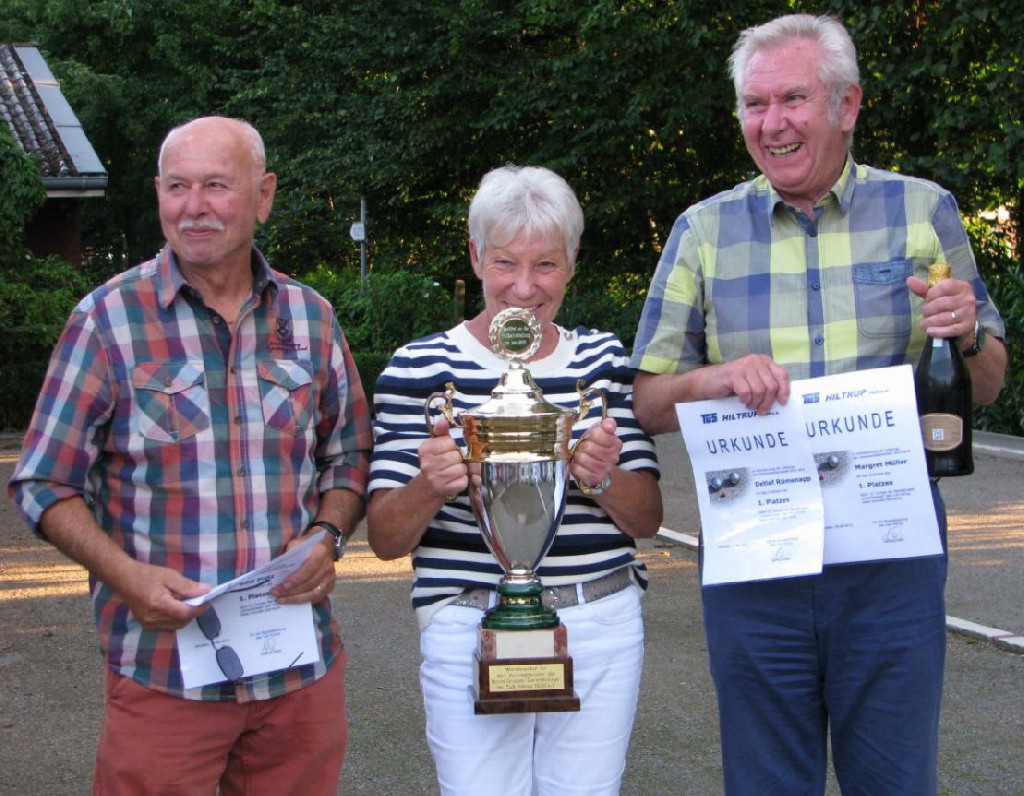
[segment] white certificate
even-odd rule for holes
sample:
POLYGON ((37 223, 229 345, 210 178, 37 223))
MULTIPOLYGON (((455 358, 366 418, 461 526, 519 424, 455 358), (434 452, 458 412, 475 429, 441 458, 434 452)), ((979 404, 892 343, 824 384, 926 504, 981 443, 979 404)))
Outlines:
POLYGON ((821 572, 824 540, 824 507, 799 403, 790 402, 761 417, 748 409, 736 397, 675 405, 694 476, 702 524, 703 552, 702 582, 706 585, 797 576, 821 572))
POLYGON ((191 688, 312 663, 320 660, 312 604, 280 605, 269 592, 275 585, 284 580, 308 558, 315 544, 319 543, 325 532, 321 531, 299 545, 261 567, 215 588, 205 595, 184 601, 192 605, 211 603, 207 613, 177 631, 177 642, 184 687, 191 688))
POLYGON ((942 554, 941 540, 926 468, 911 365, 867 370, 792 383, 791 401, 803 407, 809 441, 816 460, 825 508, 825 564, 916 557, 942 554))
POLYGON ((827 564, 940 555, 942 548, 925 461, 910 365, 793 381, 790 400, 761 417, 746 409, 736 397, 675 405, 694 476, 701 518, 704 553, 704 585, 816 574, 827 564))

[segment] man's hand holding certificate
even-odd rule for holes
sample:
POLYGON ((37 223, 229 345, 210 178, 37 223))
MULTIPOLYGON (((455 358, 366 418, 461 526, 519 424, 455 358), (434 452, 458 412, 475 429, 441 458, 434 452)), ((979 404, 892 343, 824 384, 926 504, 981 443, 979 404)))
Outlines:
POLYGON ((185 601, 194 606, 211 603, 206 613, 176 632, 184 686, 191 688, 311 663, 319 660, 320 655, 315 633, 312 604, 280 605, 269 592, 275 585, 283 581, 308 559, 314 545, 321 543, 325 532, 321 531, 267 564, 231 581, 219 585, 206 594, 185 601))

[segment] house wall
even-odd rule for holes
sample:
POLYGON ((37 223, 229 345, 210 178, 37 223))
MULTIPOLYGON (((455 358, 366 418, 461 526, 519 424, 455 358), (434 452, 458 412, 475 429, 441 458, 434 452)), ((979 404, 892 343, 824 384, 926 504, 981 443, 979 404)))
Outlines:
POLYGON ((82 266, 81 242, 81 224, 83 209, 82 200, 72 199, 48 199, 26 228, 27 240, 30 249, 38 258, 56 254, 76 266, 82 266))

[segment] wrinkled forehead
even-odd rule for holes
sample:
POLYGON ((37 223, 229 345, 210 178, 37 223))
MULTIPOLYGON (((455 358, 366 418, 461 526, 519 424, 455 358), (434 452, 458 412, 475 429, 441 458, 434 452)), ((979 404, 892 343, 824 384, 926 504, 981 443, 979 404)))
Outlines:
POLYGON ((820 48, 815 41, 807 39, 794 39, 774 46, 762 48, 752 55, 744 70, 744 94, 748 91, 764 91, 768 87, 787 85, 812 88, 820 85, 819 67, 820 63, 820 48))

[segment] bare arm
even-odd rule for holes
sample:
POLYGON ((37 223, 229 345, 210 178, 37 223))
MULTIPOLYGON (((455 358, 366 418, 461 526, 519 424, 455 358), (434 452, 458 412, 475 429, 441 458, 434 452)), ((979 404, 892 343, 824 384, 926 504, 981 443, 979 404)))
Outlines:
POLYGON ((651 538, 658 532, 663 516, 662 495, 656 479, 651 472, 626 470, 617 466, 623 442, 616 435, 617 426, 613 418, 605 418, 601 423, 591 428, 576 445, 570 465, 570 472, 577 481, 590 486, 600 483, 607 476, 611 476, 610 484, 604 492, 591 498, 607 513, 622 532, 634 538, 651 538))
POLYGON ((59 501, 45 511, 40 520, 40 530, 52 544, 108 586, 124 600, 135 618, 148 630, 175 630, 182 627, 204 609, 189 607, 181 600, 206 593, 211 587, 188 578, 168 568, 144 563, 133 559, 98 526, 83 498, 75 497, 59 501))
MULTIPOLYGON (((1003 386, 1008 363, 1008 352, 1002 340, 990 335, 986 340, 984 346, 977 356, 965 360, 971 375, 973 402, 980 405, 989 405, 996 401, 1003 386)), ((973 332, 968 342, 967 347, 973 344, 973 332)))
MULTIPOLYGON (((290 604, 319 601, 332 590, 337 578, 334 556, 334 538, 328 533, 323 541, 304 563, 284 582, 275 587, 272 593, 281 604, 290 604)), ((351 537, 365 512, 365 502, 361 495, 349 489, 340 488, 328 490, 321 495, 319 509, 314 520, 328 521, 339 527, 347 538, 351 537)), ((290 541, 286 549, 299 544, 306 538, 305 533, 290 541)))
POLYGON ((468 469, 455 442, 448 433, 449 423, 441 418, 434 427, 435 436, 423 441, 419 448, 420 472, 404 486, 392 489, 378 490, 372 495, 367 512, 368 540, 375 554, 385 560, 395 559, 410 553, 418 544, 428 525, 445 503, 448 496, 460 493, 468 487, 468 469))
POLYGON ((708 365, 678 374, 653 374, 641 371, 637 373, 634 383, 634 410, 638 420, 647 433, 652 435, 679 430, 675 407, 676 403, 738 396, 748 409, 764 414, 776 403, 785 404, 789 397, 790 381, 786 370, 765 355, 753 354, 719 365, 708 365))
POLYGON ((341 528, 345 534, 346 538, 350 538, 365 514, 365 501, 362 496, 349 489, 332 489, 322 493, 319 509, 314 521, 319 520, 329 521, 341 528))

